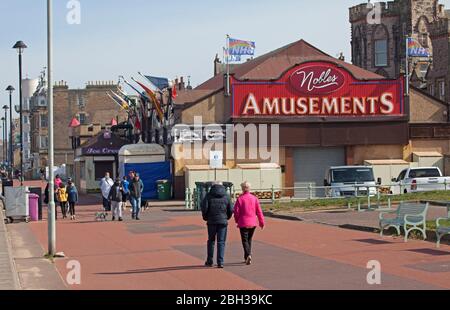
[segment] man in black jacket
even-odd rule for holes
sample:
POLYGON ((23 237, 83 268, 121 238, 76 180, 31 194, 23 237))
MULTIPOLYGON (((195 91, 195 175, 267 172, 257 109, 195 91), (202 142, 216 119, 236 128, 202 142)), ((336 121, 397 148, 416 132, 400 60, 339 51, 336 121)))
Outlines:
POLYGON ((207 253, 208 257, 205 265, 209 267, 213 266, 214 251, 216 238, 217 238, 217 262, 218 268, 224 268, 224 258, 225 246, 227 234, 228 222, 232 218, 233 210, 230 198, 227 194, 224 185, 217 184, 212 187, 210 191, 202 202, 202 215, 208 226, 208 234, 207 253))

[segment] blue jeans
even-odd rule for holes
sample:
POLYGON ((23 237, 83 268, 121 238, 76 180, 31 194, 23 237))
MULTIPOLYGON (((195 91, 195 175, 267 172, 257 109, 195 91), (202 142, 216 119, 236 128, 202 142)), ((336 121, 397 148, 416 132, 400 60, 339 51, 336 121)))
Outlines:
POLYGON ((139 217, 139 213, 141 208, 141 198, 131 197, 130 195, 130 200, 132 207, 132 213, 134 217, 139 217))
POLYGON ((207 253, 208 257, 206 263, 212 265, 213 263, 215 244, 217 238, 217 265, 223 265, 224 261, 225 247, 227 235, 227 231, 228 225, 208 225, 208 234, 207 253))

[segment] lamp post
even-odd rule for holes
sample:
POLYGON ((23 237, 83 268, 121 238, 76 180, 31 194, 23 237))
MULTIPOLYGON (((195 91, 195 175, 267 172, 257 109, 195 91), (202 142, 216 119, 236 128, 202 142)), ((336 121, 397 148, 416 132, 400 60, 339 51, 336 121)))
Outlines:
MULTIPOLYGON (((54 133, 53 128, 54 124, 53 105, 53 83, 52 79, 53 75, 52 67, 53 47, 52 29, 53 27, 52 4, 52 0, 47 0, 47 71, 48 69, 47 80, 48 120, 48 126, 49 142, 48 147, 49 169, 49 191, 54 191, 54 133)), ((56 255, 56 231, 55 206, 54 195, 50 194, 49 196, 48 229, 48 255, 52 257, 56 255)))
POLYGON ((8 105, 4 105, 3 108, 5 111, 5 140, 6 144, 5 145, 5 156, 6 162, 10 161, 8 159, 8 140, 8 115, 7 113, 9 109, 8 105))
POLYGON ((23 41, 18 41, 13 47, 13 49, 16 49, 18 53, 19 57, 19 102, 20 102, 19 106, 20 112, 19 110, 20 120, 20 178, 21 186, 23 186, 24 173, 23 160, 23 105, 22 82, 22 55, 27 46, 23 41))
POLYGON ((9 92, 9 102, 10 120, 10 124, 9 128, 10 132, 9 143, 10 143, 9 150, 10 154, 9 155, 9 160, 11 171, 11 179, 13 175, 14 159, 14 150, 13 131, 13 127, 12 108, 12 94, 15 90, 13 86, 9 85, 6 89, 7 92, 9 92))
POLYGON ((6 125, 6 121, 5 117, 3 117, 1 118, 3 130, 2 135, 3 133, 2 140, 3 138, 2 149, 3 160, 4 164, 6 162, 6 158, 5 145, 6 145, 5 140, 6 135, 5 133, 6 125))

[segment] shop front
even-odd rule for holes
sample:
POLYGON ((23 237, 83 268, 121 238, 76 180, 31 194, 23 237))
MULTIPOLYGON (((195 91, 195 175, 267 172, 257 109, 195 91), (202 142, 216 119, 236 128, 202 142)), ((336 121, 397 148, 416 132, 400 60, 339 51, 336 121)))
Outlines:
MULTIPOLYGON (((362 80, 356 79, 350 71, 335 63, 324 61, 310 61, 289 68, 278 80, 240 80, 233 77, 231 82, 232 106, 232 122, 236 124, 244 123, 251 124, 279 124, 279 145, 281 152, 280 164, 285 168, 285 187, 295 187, 322 186, 327 169, 333 166, 354 165, 361 164, 370 159, 403 158, 403 147, 408 144, 408 122, 407 105, 405 101, 402 78, 395 80, 378 79, 362 80)), ((295 196, 301 195, 301 191, 296 191, 295 196)))
POLYGON ((108 171, 112 178, 118 177, 118 155, 121 148, 128 143, 127 141, 122 139, 113 133, 107 131, 99 134, 75 150, 75 182, 81 193, 97 192, 99 189, 99 182, 108 171))

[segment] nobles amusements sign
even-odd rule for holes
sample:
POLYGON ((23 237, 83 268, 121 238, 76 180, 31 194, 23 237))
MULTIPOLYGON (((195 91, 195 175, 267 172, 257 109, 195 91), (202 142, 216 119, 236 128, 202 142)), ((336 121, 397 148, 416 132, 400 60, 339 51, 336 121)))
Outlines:
POLYGON ((404 116, 403 78, 392 80, 383 79, 377 80, 357 80, 346 70, 334 64, 326 62, 311 62, 296 67, 290 70, 277 81, 240 81, 232 78, 232 90, 233 114, 234 118, 247 117, 341 117, 404 116))

